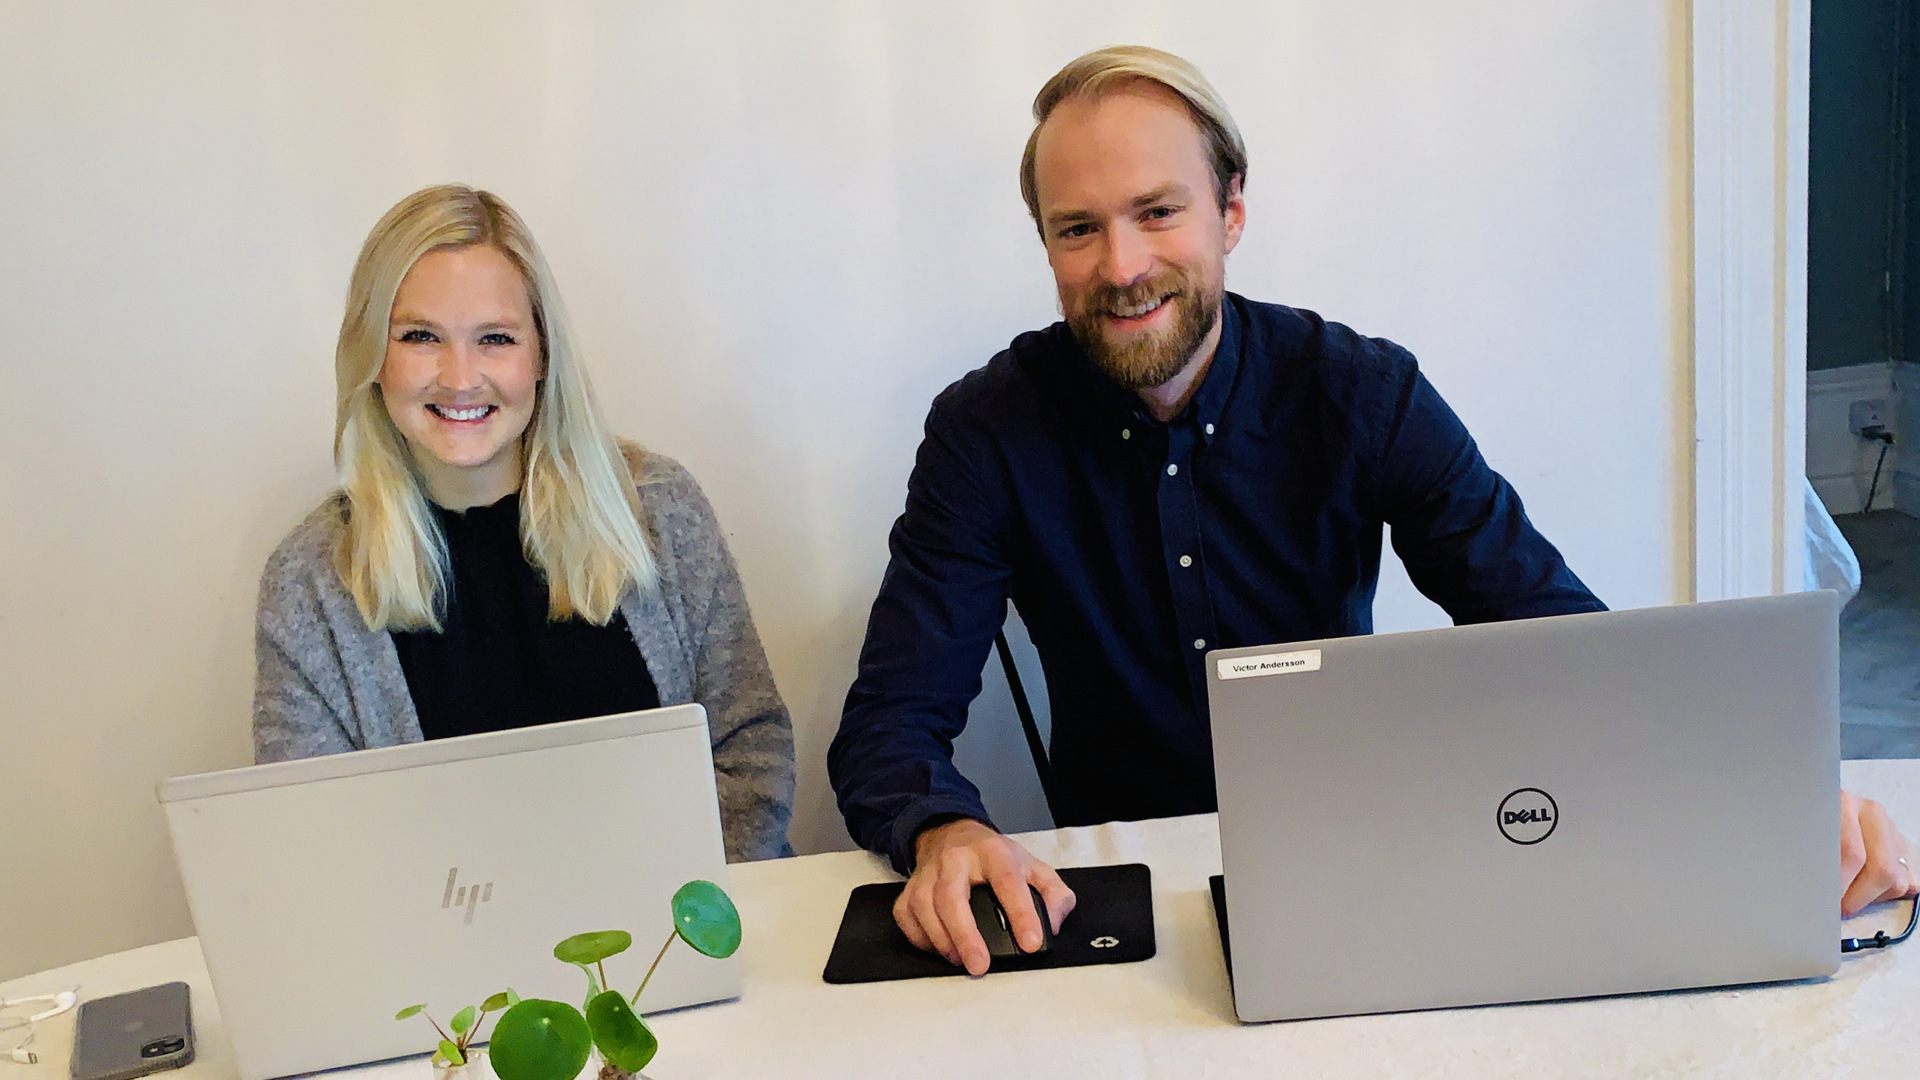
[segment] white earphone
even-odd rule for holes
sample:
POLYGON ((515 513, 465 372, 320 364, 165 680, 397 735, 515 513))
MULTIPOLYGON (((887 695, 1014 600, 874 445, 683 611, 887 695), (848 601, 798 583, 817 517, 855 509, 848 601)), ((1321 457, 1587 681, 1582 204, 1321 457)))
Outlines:
POLYGON ((0 1009, 43 1002, 50 1003, 51 1007, 27 1017, 23 1022, 29 1029, 27 1037, 10 1052, 11 1060, 23 1064, 37 1064, 38 1056, 28 1048, 34 1037, 32 1025, 73 1009, 77 1003, 77 994, 70 990, 55 993, 0 1000, 0 1009))

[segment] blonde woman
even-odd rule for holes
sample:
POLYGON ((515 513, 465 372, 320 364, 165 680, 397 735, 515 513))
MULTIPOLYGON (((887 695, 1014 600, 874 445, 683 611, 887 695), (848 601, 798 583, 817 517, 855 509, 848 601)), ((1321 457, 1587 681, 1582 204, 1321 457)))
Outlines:
POLYGON ((544 259, 519 216, 491 193, 448 184, 414 193, 390 210, 369 234, 354 268, 336 353, 337 407, 335 454, 342 485, 278 546, 263 574, 258 615, 254 735, 257 761, 283 760, 698 701, 708 712, 728 859, 738 861, 791 854, 786 834, 794 788, 793 738, 722 534, 702 490, 680 464, 616 439, 604 427, 544 259))

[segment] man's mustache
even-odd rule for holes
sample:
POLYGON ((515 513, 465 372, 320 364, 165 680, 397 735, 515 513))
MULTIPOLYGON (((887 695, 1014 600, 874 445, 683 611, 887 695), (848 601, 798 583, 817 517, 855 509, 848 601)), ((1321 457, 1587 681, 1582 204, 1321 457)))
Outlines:
POLYGON ((1081 307, 1081 314, 1103 313, 1122 307, 1133 307, 1163 299, 1170 301, 1190 296, 1192 289, 1184 274, 1170 271, 1126 286, 1101 285, 1088 293, 1081 307))

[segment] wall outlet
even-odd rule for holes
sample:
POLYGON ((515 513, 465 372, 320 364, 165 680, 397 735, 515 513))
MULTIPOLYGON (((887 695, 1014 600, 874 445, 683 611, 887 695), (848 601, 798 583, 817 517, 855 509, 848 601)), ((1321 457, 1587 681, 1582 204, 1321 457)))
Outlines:
POLYGON ((1856 436, 1862 436, 1863 431, 1869 428, 1885 429, 1887 425, 1888 403, 1884 398, 1883 399, 1857 400, 1851 403, 1849 415, 1849 429, 1856 436))

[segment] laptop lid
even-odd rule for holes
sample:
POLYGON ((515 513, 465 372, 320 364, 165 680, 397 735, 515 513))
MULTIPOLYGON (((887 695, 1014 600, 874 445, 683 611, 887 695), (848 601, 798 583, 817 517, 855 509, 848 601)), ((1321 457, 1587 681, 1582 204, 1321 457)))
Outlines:
POLYGON ((1234 998, 1240 1019, 1258 1021, 1725 985, 1831 974, 1838 966, 1837 596, 1820 592, 1687 606, 1602 613, 1210 652, 1208 673, 1234 998))
MULTIPOLYGON (((443 1026, 456 1011, 510 985, 523 996, 584 1003, 586 982, 580 971, 553 958, 553 945, 575 932, 628 929, 637 944, 605 965, 614 986, 632 992, 671 926, 670 897, 688 879, 728 883, 705 710, 694 704, 164 780, 159 787, 194 922, 243 1080, 258 1080, 430 1051, 438 1039, 424 1020, 394 1021, 397 1009, 424 1001, 443 1026)), ((741 990, 737 959, 712 960, 684 947, 668 950, 639 1007, 645 1012, 733 997, 741 990)))

